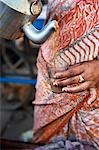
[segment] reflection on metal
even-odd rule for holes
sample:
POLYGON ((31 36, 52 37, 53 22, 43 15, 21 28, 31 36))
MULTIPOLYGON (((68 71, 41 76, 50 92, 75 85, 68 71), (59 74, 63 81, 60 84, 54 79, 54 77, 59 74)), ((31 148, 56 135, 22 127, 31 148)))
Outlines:
POLYGON ((55 31, 55 26, 57 22, 54 20, 53 21, 48 23, 43 29, 39 30, 35 29, 31 23, 28 23, 23 26, 24 34, 25 32, 26 36, 36 44, 41 44, 46 41, 51 34, 51 33, 55 31))
POLYGON ((30 10, 30 4, 28 0, 1 0, 1 2, 2 2, 11 8, 19 12, 24 14, 31 15, 30 10))

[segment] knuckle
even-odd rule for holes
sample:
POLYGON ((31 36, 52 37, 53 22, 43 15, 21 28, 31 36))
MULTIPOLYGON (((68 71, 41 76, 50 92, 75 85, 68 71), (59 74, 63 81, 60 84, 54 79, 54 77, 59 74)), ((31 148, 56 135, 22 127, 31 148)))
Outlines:
POLYGON ((68 73, 69 76, 74 76, 74 72, 71 68, 68 73))
POLYGON ((65 82, 61 82, 61 84, 59 85, 64 86, 65 84, 65 82))
POLYGON ((93 78, 92 74, 90 72, 87 76, 88 80, 92 80, 93 78))
POLYGON ((88 87, 89 88, 93 87, 93 82, 89 82, 88 87))
POLYGON ((66 84, 70 84, 74 83, 74 78, 72 77, 66 80, 66 84))
POLYGON ((73 83, 77 80, 76 79, 72 77, 70 80, 71 83, 73 83))
POLYGON ((64 86, 65 85, 65 81, 60 81, 59 84, 60 86, 64 86))
POLYGON ((91 81, 91 87, 95 87, 96 85, 97 84, 93 81, 92 83, 91 81))
POLYGON ((79 86, 79 90, 82 91, 86 90, 85 89, 85 87, 81 86, 79 86))

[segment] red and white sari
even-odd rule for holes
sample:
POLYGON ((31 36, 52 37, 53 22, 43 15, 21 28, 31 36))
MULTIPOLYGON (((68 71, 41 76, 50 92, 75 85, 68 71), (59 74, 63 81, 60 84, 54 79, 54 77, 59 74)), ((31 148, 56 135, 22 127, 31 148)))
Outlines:
POLYGON ((38 78, 36 88, 36 98, 33 104, 35 105, 34 116, 34 128, 33 126, 34 134, 33 141, 36 143, 45 143, 50 141, 54 138, 62 137, 62 136, 66 138, 70 135, 74 135, 77 140, 81 141, 85 141, 94 145, 98 150, 99 138, 99 88, 95 89, 96 88, 90 89, 88 92, 87 90, 83 92, 73 94, 71 93, 66 93, 56 94, 52 92, 49 80, 47 68, 46 66, 48 65, 52 67, 54 63, 53 59, 54 57, 54 43, 56 38, 57 44, 56 55, 56 65, 60 67, 64 64, 69 66, 77 64, 81 62, 93 60, 99 53, 99 0, 49 0, 47 17, 47 21, 55 19, 57 20, 59 25, 58 36, 55 38, 54 34, 44 43, 40 49, 38 58, 37 62, 38 72, 38 78), (88 105, 87 101, 91 96, 94 100, 93 104, 88 105), (79 106, 80 103, 82 107, 79 106))

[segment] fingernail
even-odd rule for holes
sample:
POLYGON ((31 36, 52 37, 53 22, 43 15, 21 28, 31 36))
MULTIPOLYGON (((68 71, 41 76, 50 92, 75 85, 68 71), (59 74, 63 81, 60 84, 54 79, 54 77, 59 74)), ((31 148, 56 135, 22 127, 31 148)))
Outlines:
POLYGON ((64 92, 64 88, 62 88, 62 92, 64 92))
POLYGON ((58 78, 59 74, 57 73, 55 73, 54 76, 54 78, 58 78))
POLYGON ((56 86, 54 85, 58 86, 58 82, 54 82, 53 85, 56 86))
POLYGON ((69 90, 66 88, 62 88, 62 92, 65 92, 63 91, 67 92, 69 90))
POLYGON ((54 78, 57 78, 56 74, 55 76, 54 74, 54 78))

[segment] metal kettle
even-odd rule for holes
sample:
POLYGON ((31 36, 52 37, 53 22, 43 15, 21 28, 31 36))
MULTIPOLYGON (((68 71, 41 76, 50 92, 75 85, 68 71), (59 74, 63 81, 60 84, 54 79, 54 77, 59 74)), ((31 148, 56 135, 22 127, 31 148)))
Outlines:
POLYGON ((42 44, 50 36, 52 32, 54 32, 57 27, 57 22, 54 20, 45 25, 45 27, 41 30, 40 31, 35 28, 32 24, 32 23, 38 16, 41 12, 42 8, 42 4, 40 0, 0 0, 0 37, 3 38, 12 40, 15 39, 19 38, 22 34, 22 32, 24 32, 28 38, 36 44, 42 44))

